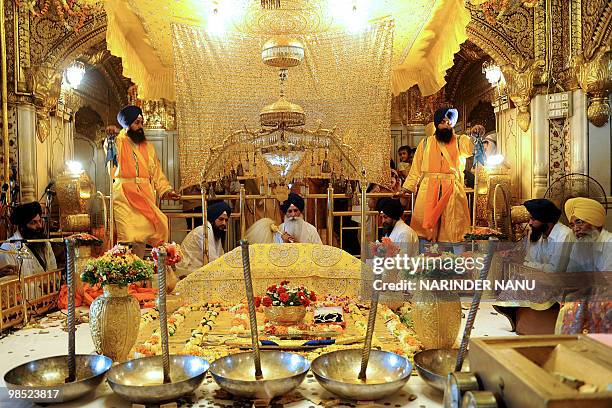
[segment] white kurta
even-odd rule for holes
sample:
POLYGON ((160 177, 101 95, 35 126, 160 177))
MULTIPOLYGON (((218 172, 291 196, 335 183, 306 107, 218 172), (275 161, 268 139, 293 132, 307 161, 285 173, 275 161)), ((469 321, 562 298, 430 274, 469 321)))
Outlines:
POLYGON ((573 232, 569 227, 557 222, 546 239, 543 235, 536 243, 528 242, 528 252, 524 264, 527 266, 547 272, 566 272, 573 244, 575 240, 573 232))
MULTIPOLYGON (((22 244, 25 246, 28 256, 23 261, 21 272, 23 277, 45 272, 45 270, 31 250, 27 246, 27 244, 22 244)), ((50 243, 46 242, 45 245, 45 250, 44 254, 47 264, 47 270, 52 270, 57 269, 56 260, 50 243)), ((0 253, 0 268, 9 265, 19 266, 19 262, 16 255, 12 254, 0 253)), ((17 243, 5 243, 0 246, 2 250, 18 251, 17 243)), ((8 240, 19 240, 23 238, 18 231, 8 240)))
MULTIPOLYGON (((204 239, 203 226, 198 226, 189 233, 182 242, 181 247, 183 254, 183 259, 177 266, 178 276, 184 276, 198 269, 203 266, 203 255, 204 239)), ((208 247, 209 263, 224 255, 224 251, 221 240, 214 237, 211 223, 208 221, 208 237, 209 243, 208 247)))
POLYGON ((612 234, 603 228, 595 242, 580 242, 580 239, 573 245, 567 270, 569 272, 588 272, 599 271, 612 272, 612 234))
POLYGON ((388 236, 392 242, 400 247, 400 254, 404 255, 405 254, 409 256, 417 256, 419 253, 419 238, 415 231, 402 220, 400 218, 396 223, 392 231, 388 236))
MULTIPOLYGON (((299 236, 295 237, 299 243, 307 243, 322 244, 322 241, 320 237, 316 228, 311 224, 305 221, 303 221, 302 227, 299 236)), ((282 234, 278 233, 274 233, 274 238, 276 243, 283 243, 282 234)), ((285 223, 283 223, 279 226, 279 230, 285 232, 285 223)))

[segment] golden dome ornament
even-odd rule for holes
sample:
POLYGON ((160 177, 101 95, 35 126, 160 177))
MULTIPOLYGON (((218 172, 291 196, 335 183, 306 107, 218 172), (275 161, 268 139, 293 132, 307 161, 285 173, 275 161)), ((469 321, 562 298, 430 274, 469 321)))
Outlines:
POLYGON ((264 63, 269 66, 281 68, 286 68, 298 66, 304 60, 304 46, 299 40, 284 36, 276 36, 265 43, 262 48, 261 56, 264 63))
POLYGON ((289 102, 283 95, 275 102, 264 107, 260 114, 260 122, 262 126, 271 127, 290 127, 303 126, 305 123, 305 114, 303 108, 296 104, 289 102))

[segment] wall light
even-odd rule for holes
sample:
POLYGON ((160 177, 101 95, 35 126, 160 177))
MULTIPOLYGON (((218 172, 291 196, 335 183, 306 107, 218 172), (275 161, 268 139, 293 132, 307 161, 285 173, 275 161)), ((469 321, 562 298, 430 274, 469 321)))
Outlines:
POLYGON ((499 66, 493 62, 487 61, 482 64, 482 72, 485 76, 489 83, 494 86, 497 86, 503 78, 503 74, 499 66))
POLYGON ((81 162, 75 161, 68 161, 67 160, 66 165, 67 172, 73 175, 80 175, 83 171, 83 167, 81 162))
POLYGON ((486 166, 491 167, 497 166, 503 163, 504 161, 504 156, 500 154, 490 155, 486 160, 486 166))
POLYGON ((71 88, 77 88, 80 84, 85 74, 85 66, 82 62, 78 61, 74 61, 65 71, 65 77, 68 84, 71 88))

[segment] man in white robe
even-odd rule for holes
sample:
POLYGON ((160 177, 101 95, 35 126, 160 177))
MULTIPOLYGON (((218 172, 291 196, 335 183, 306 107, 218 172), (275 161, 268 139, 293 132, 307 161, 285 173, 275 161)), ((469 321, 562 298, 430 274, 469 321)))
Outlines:
POLYGON ((405 254, 411 257, 419 255, 419 239, 417 233, 403 221, 402 217, 404 209, 401 203, 398 199, 385 198, 379 202, 380 216, 381 214, 384 235, 389 238, 392 242, 400 247, 400 254, 403 255, 405 254))
MULTIPOLYGON (((51 270, 57 269, 57 264, 50 242, 39 242, 27 243, 22 241, 26 240, 45 239, 42 216, 42 209, 40 203, 35 202, 19 205, 14 209, 11 217, 13 225, 17 227, 16 232, 8 239, 15 242, 6 242, 0 246, 1 250, 21 252, 23 258, 21 266, 21 275, 25 277, 51 270)), ((10 271, 16 276, 19 272, 19 266, 20 262, 17 254, 0 253, 0 271, 10 271)), ((32 287, 29 288, 28 298, 34 298, 41 295, 32 287)))
MULTIPOLYGON (((208 258, 209 262, 216 260, 224 254, 223 243, 227 229, 230 215, 231 215, 231 207, 226 202, 222 201, 209 205, 207 209, 208 245, 208 258)), ((203 266, 204 231, 202 225, 194 229, 186 236, 181 245, 183 255, 183 259, 177 266, 177 276, 182 277, 198 269, 203 266)))
POLYGON ((279 227, 279 233, 275 233, 274 239, 276 243, 308 243, 323 244, 316 228, 311 224, 305 221, 302 214, 304 210, 305 204, 304 199, 298 194, 291 192, 286 200, 280 206, 281 211, 285 214, 284 221, 279 227))

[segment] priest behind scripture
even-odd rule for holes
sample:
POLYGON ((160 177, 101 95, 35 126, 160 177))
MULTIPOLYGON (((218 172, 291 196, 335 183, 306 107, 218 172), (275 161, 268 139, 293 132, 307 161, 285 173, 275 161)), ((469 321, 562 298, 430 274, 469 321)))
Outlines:
MULTIPOLYGON (((30 202, 32 203, 22 204, 14 208, 11 218, 12 223, 17 229, 13 236, 9 237, 9 241, 16 241, 2 244, 0 249, 11 251, 19 251, 21 245, 24 247, 26 255, 23 260, 21 271, 22 276, 28 276, 50 270, 57 269, 56 259, 49 242, 39 242, 27 243, 22 241, 26 240, 45 239, 42 216, 42 209, 40 203, 36 202, 30 202)), ((19 267, 19 261, 16 254, 12 254, 0 253, 0 270, 5 270, 12 267, 16 275, 19 267)))
POLYGON ((283 223, 279 227, 280 233, 275 233, 275 242, 280 243, 308 243, 323 244, 316 228, 311 224, 305 221, 302 214, 304 210, 305 204, 304 199, 298 194, 291 192, 286 200, 280 206, 281 211, 285 214, 283 223))

